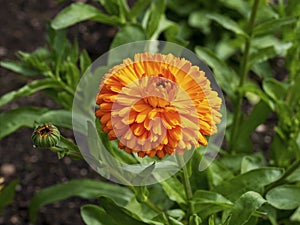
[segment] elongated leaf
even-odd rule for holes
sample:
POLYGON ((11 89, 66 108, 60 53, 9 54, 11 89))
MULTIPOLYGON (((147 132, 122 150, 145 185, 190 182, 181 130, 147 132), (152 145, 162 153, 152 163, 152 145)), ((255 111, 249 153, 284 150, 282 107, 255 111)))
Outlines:
POLYGON ((84 50, 80 55, 80 67, 81 75, 85 74, 84 73, 88 68, 91 64, 91 60, 86 50, 84 50))
POLYGON ((221 87, 229 96, 233 98, 235 96, 234 93, 238 84, 238 76, 233 69, 229 68, 226 63, 217 57, 214 52, 207 48, 197 46, 195 49, 196 54, 213 69, 217 81, 221 87))
POLYGON ((155 168, 155 162, 153 163, 147 167, 134 177, 132 183, 137 184, 142 183, 146 180, 149 179, 149 175, 150 177, 152 173, 155 168))
POLYGON ((132 192, 128 189, 120 186, 98 181, 84 179, 82 180, 72 180, 67 183, 63 184, 59 184, 45 189, 40 190, 31 200, 29 209, 30 217, 31 221, 34 221, 37 213, 40 208, 45 205, 51 203, 65 199, 75 196, 81 197, 87 199, 96 198, 101 196, 105 196, 113 199, 121 205, 128 203, 133 196, 132 192))
POLYGON ((104 209, 99 207, 95 205, 86 205, 82 207, 81 208, 81 214, 82 218, 86 225, 118 225, 117 221, 112 217, 106 213, 104 209))
POLYGON ((114 48, 120 45, 135 41, 145 40, 146 38, 145 32, 144 31, 140 26, 136 25, 128 25, 126 26, 121 28, 121 29, 116 35, 112 43, 110 48, 114 48))
POLYGON ((286 180, 291 183, 300 181, 300 167, 293 172, 293 173, 288 176, 286 180))
POLYGON ((130 19, 134 19, 140 14, 141 14, 144 9, 148 6, 151 1, 152 0, 136 0, 129 13, 129 15, 130 19))
POLYGON ((220 194, 219 194, 215 192, 203 190, 199 190, 197 191, 196 191, 192 199, 193 207, 195 211, 193 212, 198 213, 203 216, 203 212, 204 213, 208 215, 216 212, 219 211, 233 207, 233 203, 220 194))
POLYGON ((60 88, 60 86, 57 82, 52 80, 53 79, 43 79, 41 80, 36 80, 24 86, 18 90, 14 91, 12 91, 4 95, 0 98, 0 107, 18 98, 31 95, 36 92, 44 89, 51 88, 60 88))
POLYGON ((268 104, 269 107, 273 110, 275 110, 275 106, 273 101, 266 95, 266 93, 259 88, 256 86, 258 85, 248 84, 240 88, 239 87, 239 91, 241 91, 243 93, 249 92, 258 95, 261 99, 261 100, 268 104))
POLYGON ((249 191, 241 196, 235 203, 233 208, 232 209, 232 215, 229 222, 229 225, 234 225, 238 224, 243 225, 247 223, 253 213, 265 203, 267 203, 266 202, 265 198, 264 200, 261 195, 255 192, 251 191, 249 191))
POLYGON ((40 116, 41 117, 36 118, 36 121, 40 123, 46 123, 48 122, 60 127, 62 127, 72 129, 72 112, 67 110, 53 110, 49 111, 40 116))
POLYGON ((283 169, 266 167, 267 168, 261 168, 254 170, 248 172, 237 176, 229 180, 222 183, 212 190, 221 194, 225 197, 232 201, 236 200, 243 194, 249 191, 255 191, 262 194, 263 187, 274 182, 280 178, 284 173, 283 169))
POLYGON ((243 173, 256 169, 260 168, 265 166, 265 161, 264 157, 261 153, 257 153, 259 154, 250 155, 243 157, 241 165, 241 173, 243 173))
POLYGON ((0 66, 7 69, 19 74, 21 74, 27 76, 34 76, 42 74, 38 71, 33 69, 28 68, 20 63, 19 62, 3 61, 1 63, 0 61, 0 66))
POLYGON ((296 211, 295 209, 295 211, 291 217, 291 219, 290 217, 291 221, 295 221, 300 222, 300 207, 298 207, 296 211))
POLYGON ((271 33, 273 34, 275 32, 281 29, 282 29, 283 26, 289 25, 294 23, 298 20, 294 17, 290 18, 282 18, 278 19, 278 18, 271 19, 257 25, 254 29, 253 34, 259 36, 259 35, 263 35, 271 33))
POLYGON ((165 8, 166 1, 164 0, 154 0, 151 5, 149 13, 149 17, 147 22, 146 29, 147 37, 150 38, 151 38, 153 34, 154 34, 158 27, 160 19, 164 12, 165 8))
POLYGON ((300 207, 300 187, 296 186, 288 185, 281 185, 283 186, 279 186, 272 189, 267 193, 266 198, 271 205, 279 209, 285 210, 289 210, 294 209, 298 207, 300 207))
POLYGON ((172 217, 167 218, 169 219, 169 221, 170 225, 184 225, 184 224, 172 217))
POLYGON ((192 214, 194 215, 190 216, 189 220, 189 224, 192 225, 201 225, 202 221, 200 217, 196 214, 192 214))
POLYGON ((204 10, 198 10, 200 11, 195 11, 190 14, 189 17, 188 22, 190 26, 201 29, 202 32, 206 34, 209 34, 210 30, 210 26, 211 20, 207 17, 206 16, 208 13, 208 11, 204 10))
POLYGON ((268 78, 270 79, 265 79, 263 83, 263 88, 267 95, 269 95, 272 99, 277 101, 278 100, 282 99, 286 96, 288 88, 288 86, 283 83, 278 81, 273 78, 268 78))
POLYGON ((225 0, 220 0, 220 1, 224 6, 234 10, 240 12, 240 14, 247 18, 247 14, 251 11, 251 2, 246 1, 234 0, 229 1, 225 0))
POLYGON ((240 126, 240 128, 238 134, 238 138, 236 141, 235 146, 234 146, 236 151, 241 152, 251 152, 252 147, 252 143, 250 139, 250 136, 255 129, 266 120, 269 115, 271 111, 270 107, 264 101, 260 101, 259 103, 255 105, 250 115, 240 126))
POLYGON ((250 55, 250 59, 248 63, 248 67, 249 69, 253 66, 257 64, 261 63, 276 56, 277 53, 274 46, 267 46, 267 47, 256 50, 258 51, 250 55))
POLYGON ((239 26, 236 22, 228 17, 218 14, 208 14, 207 16, 208 18, 213 20, 220 24, 220 25, 226 29, 227 29, 239 35, 241 35, 245 37, 249 37, 248 36, 239 26))
POLYGON ((117 15, 117 17, 120 13, 118 4, 118 0, 98 0, 100 3, 105 9, 109 14, 117 15))
POLYGON ((74 3, 69 6, 60 12, 54 19, 51 24, 51 26, 55 29, 60 29, 68 27, 77 23, 80 22, 90 19, 91 20, 108 24, 116 25, 120 24, 120 22, 118 18, 113 16, 108 16, 98 9, 90 5, 82 3, 78 2, 80 3, 74 3))
POLYGON ((7 111, 0 114, 0 125, 1 123, 0 132, 0 139, 12 133, 22 127, 33 127, 34 123, 37 119, 48 111, 48 109, 43 108, 29 107, 25 107, 23 108, 19 108, 7 111))
POLYGON ((162 225, 161 223, 152 221, 146 220, 123 207, 120 207, 122 206, 116 204, 113 200, 103 197, 101 197, 99 201, 107 213, 109 215, 115 218, 121 218, 122 220, 122 224, 127 225, 148 225, 146 224, 155 225, 162 225))
POLYGON ((0 190, 0 215, 2 211, 6 206, 7 206, 13 202, 15 194, 15 189, 19 182, 19 180, 15 180, 11 182, 4 188, 5 189, 0 190))
POLYGON ((126 46, 122 46, 122 50, 118 50, 116 47, 121 46, 119 45, 127 44, 131 42, 146 40, 146 35, 144 30, 141 26, 137 25, 126 25, 128 26, 121 27, 120 31, 117 33, 114 39, 111 44, 110 49, 114 49, 109 52, 108 63, 110 65, 114 65, 120 63, 126 58, 133 58, 134 54, 139 52, 139 53, 144 51, 144 46, 138 43, 130 43, 132 44, 126 46))
POLYGON ((183 185, 180 183, 176 177, 172 177, 162 182, 161 183, 162 186, 164 190, 168 196, 171 200, 175 201, 180 204, 186 204, 186 200, 185 196, 184 189, 183 185))

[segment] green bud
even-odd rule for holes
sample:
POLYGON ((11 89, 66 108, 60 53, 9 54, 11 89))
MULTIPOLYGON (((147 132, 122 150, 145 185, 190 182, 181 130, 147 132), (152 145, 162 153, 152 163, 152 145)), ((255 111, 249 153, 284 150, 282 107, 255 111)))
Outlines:
POLYGON ((41 124, 43 125, 39 125, 35 128, 33 133, 31 137, 33 142, 33 146, 39 148, 47 148, 56 146, 57 144, 60 140, 60 133, 58 129, 58 128, 51 124, 41 124))

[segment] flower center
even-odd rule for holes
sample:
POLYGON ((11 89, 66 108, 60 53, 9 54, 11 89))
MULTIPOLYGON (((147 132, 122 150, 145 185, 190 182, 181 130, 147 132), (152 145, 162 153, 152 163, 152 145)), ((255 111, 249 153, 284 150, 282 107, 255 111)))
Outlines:
POLYGON ((160 76, 152 76, 150 77, 149 77, 146 83, 145 87, 142 87, 143 94, 143 98, 145 102, 155 108, 164 108, 171 105, 172 100, 174 99, 177 92, 177 89, 175 83, 167 79, 160 76))
POLYGON ((44 126, 46 127, 41 127, 37 132, 41 137, 48 136, 46 135, 51 135, 52 133, 52 129, 48 126, 44 126))

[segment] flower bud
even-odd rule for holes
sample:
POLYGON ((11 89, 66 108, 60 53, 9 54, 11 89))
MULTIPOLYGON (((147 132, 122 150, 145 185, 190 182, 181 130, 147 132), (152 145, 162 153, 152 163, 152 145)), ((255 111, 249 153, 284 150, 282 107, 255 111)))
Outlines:
POLYGON ((60 139, 60 133, 58 129, 58 128, 51 124, 41 124, 43 125, 39 125, 35 128, 33 133, 31 137, 34 145, 34 147, 41 148, 45 148, 52 147, 56 146, 60 139))

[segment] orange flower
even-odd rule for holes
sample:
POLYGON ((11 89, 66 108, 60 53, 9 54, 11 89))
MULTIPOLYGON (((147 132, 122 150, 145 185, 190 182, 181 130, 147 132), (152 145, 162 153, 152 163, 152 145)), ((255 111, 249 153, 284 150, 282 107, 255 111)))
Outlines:
POLYGON ((134 60, 128 59, 123 60, 122 64, 113 67, 104 77, 100 87, 100 91, 97 96, 96 102, 100 107, 96 112, 96 117, 99 118, 102 125, 102 130, 107 133, 110 140, 118 139, 120 148, 125 149, 128 153, 137 152, 140 157, 147 155, 151 157, 157 156, 162 159, 166 154, 172 155, 176 152, 181 153, 185 150, 189 150, 200 145, 207 146, 207 141, 206 137, 216 133, 217 129, 216 124, 220 123, 221 117, 220 109, 222 101, 216 92, 211 89, 210 82, 198 66, 192 66, 190 62, 183 58, 177 58, 171 54, 165 55, 159 54, 141 53, 135 55, 134 60))

